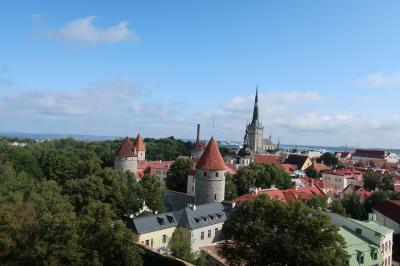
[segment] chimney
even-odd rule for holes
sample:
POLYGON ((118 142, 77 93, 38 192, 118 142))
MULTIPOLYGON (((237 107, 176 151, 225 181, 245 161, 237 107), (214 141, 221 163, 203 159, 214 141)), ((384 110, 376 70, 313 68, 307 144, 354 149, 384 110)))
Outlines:
POLYGON ((200 124, 197 124, 197 137, 196 142, 199 143, 200 141, 200 124))
POLYGON ((231 204, 232 209, 235 208, 236 204, 237 203, 233 202, 231 204))
POLYGON ((374 213, 369 213, 368 216, 368 221, 374 221, 375 223, 376 219, 376 214, 374 213))

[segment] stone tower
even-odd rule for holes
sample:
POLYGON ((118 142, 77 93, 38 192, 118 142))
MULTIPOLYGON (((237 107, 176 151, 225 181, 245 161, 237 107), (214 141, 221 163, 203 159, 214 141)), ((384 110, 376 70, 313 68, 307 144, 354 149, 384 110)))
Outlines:
POLYGON ((197 135, 196 142, 194 146, 191 151, 191 157, 192 159, 196 159, 200 158, 205 148, 203 143, 200 140, 200 124, 197 124, 197 135))
POLYGON ((251 123, 247 125, 248 143, 249 147, 253 153, 257 153, 257 151, 261 151, 262 150, 263 138, 263 133, 264 127, 263 127, 259 118, 258 99, 258 87, 257 85, 256 91, 254 107, 252 120, 251 123))
POLYGON ((225 181, 226 175, 225 164, 221 155, 217 144, 213 137, 212 137, 209 142, 202 155, 198 161, 196 165, 195 184, 195 204, 202 204, 214 202, 220 202, 224 200, 225 188, 225 181))
POLYGON ((130 140, 129 137, 126 137, 119 148, 114 161, 114 169, 117 170, 125 172, 125 171, 129 171, 135 174, 136 174, 137 167, 138 163, 138 158, 136 152, 136 150, 134 146, 130 140))
POLYGON ((145 161, 145 156, 146 150, 144 142, 140 134, 138 134, 133 145, 135 147, 137 154, 137 160, 140 161, 145 161))

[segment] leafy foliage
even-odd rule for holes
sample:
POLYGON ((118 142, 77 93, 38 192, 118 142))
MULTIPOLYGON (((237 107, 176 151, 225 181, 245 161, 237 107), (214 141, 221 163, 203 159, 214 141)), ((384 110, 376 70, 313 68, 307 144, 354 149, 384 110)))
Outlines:
POLYGON ((278 168, 273 165, 268 165, 255 163, 251 163, 251 164, 247 166, 241 167, 238 171, 234 176, 234 181, 236 186, 237 192, 240 195, 247 193, 250 187, 254 187, 269 188, 273 185, 280 189, 286 189, 290 188, 291 184, 291 179, 289 175, 283 170, 278 168))
POLYGON ((178 158, 171 166, 169 171, 168 172, 166 180, 166 185, 168 189, 181 192, 186 193, 187 187, 187 175, 189 171, 193 168, 193 162, 191 159, 185 158, 178 158))
POLYGON ((169 247, 173 253, 173 255, 177 257, 190 262, 194 262, 194 255, 192 252, 191 243, 189 238, 185 237, 184 236, 185 232, 182 230, 186 230, 184 229, 180 227, 176 228, 171 238, 169 243, 169 247))
POLYGON ((168 137, 170 138, 154 139, 148 138, 144 139, 146 146, 146 158, 149 160, 175 160, 179 156, 189 156, 191 151, 192 143, 190 142, 182 142, 184 141, 174 139, 174 137, 168 137))
POLYGON ((123 173, 112 169, 115 152, 121 141, 88 142, 76 141, 70 139, 47 141, 40 143, 29 143, 23 147, 11 146, 4 138, 0 140, 0 265, 141 265, 142 261, 142 251, 134 242, 134 236, 119 219, 125 214, 136 212, 143 200, 154 210, 162 210, 163 188, 154 176, 146 176, 142 182, 137 182, 135 177, 130 173, 123 173))
POLYGON ((230 200, 234 199, 238 196, 234 178, 231 173, 226 173, 225 186, 225 200, 230 200))
POLYGON ((347 265, 348 256, 344 248, 344 240, 338 233, 338 227, 331 224, 328 216, 321 211, 309 208, 299 201, 292 204, 287 204, 261 196, 252 201, 245 202, 236 208, 231 218, 226 221, 223 227, 223 233, 227 240, 220 245, 220 251, 228 260, 230 264, 237 265, 244 262, 248 265, 347 265))
POLYGON ((320 163, 323 162, 325 165, 332 166, 332 167, 337 166, 339 162, 338 158, 333 155, 333 154, 329 152, 325 152, 325 153, 321 155, 321 157, 316 160, 320 163))

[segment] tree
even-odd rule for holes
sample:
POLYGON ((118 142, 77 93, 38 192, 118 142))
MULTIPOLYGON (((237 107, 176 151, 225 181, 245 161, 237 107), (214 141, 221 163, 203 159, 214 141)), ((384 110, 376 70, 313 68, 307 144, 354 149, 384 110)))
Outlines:
POLYGON ((143 200, 145 200, 146 204, 151 210, 161 212, 164 208, 164 199, 165 191, 164 187, 156 176, 150 175, 145 175, 141 182, 139 183, 141 187, 141 192, 140 194, 143 200))
POLYGON ((332 212, 334 212, 343 216, 348 216, 346 210, 343 205, 342 202, 342 200, 336 200, 332 202, 329 208, 332 212))
POLYGON ((328 205, 327 201, 324 197, 320 196, 313 196, 307 205, 313 208, 317 208, 324 209, 328 207, 328 205))
POLYGON ((363 174, 364 188, 370 191, 374 191, 379 185, 380 181, 380 175, 374 172, 370 171, 363 174))
POLYGON ((380 185, 379 183, 379 188, 385 191, 393 191, 394 189, 394 185, 393 176, 384 175, 381 180, 380 185))
POLYGON ((168 189, 181 192, 186 193, 187 187, 187 175, 189 171, 193 168, 193 163, 191 159, 183 158, 179 158, 172 164, 169 171, 168 172, 166 180, 166 185, 168 189))
POLYGON ((229 173, 226 174, 225 185, 225 200, 231 200, 237 197, 238 196, 237 193, 236 184, 235 186, 234 177, 229 173))
POLYGON ((194 255, 192 252, 191 243, 189 238, 185 237, 185 233, 182 228, 178 227, 177 227, 174 232, 169 242, 169 247, 171 250, 174 256, 189 262, 194 262, 194 255))
POLYGON ((115 215, 110 205, 98 202, 92 202, 84 208, 80 217, 80 241, 82 246, 85 251, 83 262, 84 265, 141 265, 142 263, 139 248, 134 243, 134 234, 120 221, 115 219, 115 215))
POLYGON ((321 163, 322 162, 327 165, 332 167, 337 166, 339 162, 338 158, 333 155, 333 154, 329 152, 325 152, 325 153, 321 155, 321 156, 317 161, 321 163))
POLYGON ((361 201, 360 197, 358 193, 354 193, 353 195, 347 195, 341 200, 343 206, 346 211, 346 212, 351 218, 359 220, 363 220, 367 218, 367 213, 364 206, 361 201))
POLYGON ((320 178, 321 176, 321 174, 314 169, 315 168, 310 167, 306 169, 305 172, 306 175, 311 178, 320 178))
POLYGON ((370 197, 366 199, 364 203, 364 207, 367 213, 368 213, 372 212, 372 207, 376 204, 380 203, 388 199, 388 195, 386 192, 380 191, 376 191, 378 192, 374 192, 370 197))
POLYGON ((269 188, 273 185, 280 189, 288 189, 291 185, 291 179, 289 175, 283 170, 278 168, 273 165, 268 165, 255 163, 251 163, 251 164, 247 166, 241 167, 238 171, 234 176, 234 178, 238 194, 241 195, 247 193, 250 187, 254 187, 269 188))
POLYGON ((220 246, 220 253, 228 260, 229 264, 236 265, 243 262, 248 265, 347 265, 348 254, 344 249, 345 242, 338 232, 340 228, 331 224, 329 216, 319 210, 311 209, 299 201, 292 204, 287 204, 261 196, 252 201, 247 201, 237 207, 231 217, 224 223, 223 232, 225 239, 220 246))

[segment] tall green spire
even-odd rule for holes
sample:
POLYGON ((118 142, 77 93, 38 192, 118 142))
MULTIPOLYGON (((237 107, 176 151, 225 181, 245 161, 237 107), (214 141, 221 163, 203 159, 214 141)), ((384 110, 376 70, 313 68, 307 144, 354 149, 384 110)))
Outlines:
POLYGON ((258 85, 257 83, 256 90, 255 101, 254 105, 253 116, 251 124, 258 124, 259 122, 259 118, 258 101, 258 85))

